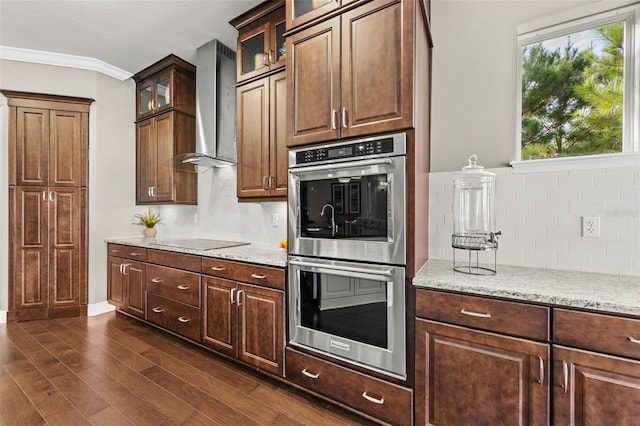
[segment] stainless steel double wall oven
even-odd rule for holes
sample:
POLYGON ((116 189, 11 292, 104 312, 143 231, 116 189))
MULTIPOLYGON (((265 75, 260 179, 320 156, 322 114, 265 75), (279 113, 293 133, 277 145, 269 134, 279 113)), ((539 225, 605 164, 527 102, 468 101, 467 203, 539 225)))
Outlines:
POLYGON ((406 135, 402 133, 289 151, 288 197, 289 221, 289 343, 402 379, 406 379, 406 328, 405 295, 406 257, 406 135))

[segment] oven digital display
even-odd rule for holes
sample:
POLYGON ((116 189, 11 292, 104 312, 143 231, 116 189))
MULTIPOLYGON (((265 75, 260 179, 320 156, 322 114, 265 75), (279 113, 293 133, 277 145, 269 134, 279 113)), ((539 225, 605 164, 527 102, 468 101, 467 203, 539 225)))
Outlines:
POLYGON ((328 158, 331 159, 343 157, 348 156, 352 156, 353 150, 352 151, 352 146, 343 146, 338 148, 330 149, 328 151, 328 158))

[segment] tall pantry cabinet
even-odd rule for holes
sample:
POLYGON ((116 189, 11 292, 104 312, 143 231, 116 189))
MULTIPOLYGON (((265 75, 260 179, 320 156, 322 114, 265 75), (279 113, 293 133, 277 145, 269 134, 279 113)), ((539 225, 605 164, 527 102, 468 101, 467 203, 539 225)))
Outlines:
POLYGON ((88 173, 88 122, 91 99, 38 94, 2 90, 8 99, 9 117, 9 289, 8 320, 14 321, 87 315, 87 251, 88 199, 87 193, 88 173))

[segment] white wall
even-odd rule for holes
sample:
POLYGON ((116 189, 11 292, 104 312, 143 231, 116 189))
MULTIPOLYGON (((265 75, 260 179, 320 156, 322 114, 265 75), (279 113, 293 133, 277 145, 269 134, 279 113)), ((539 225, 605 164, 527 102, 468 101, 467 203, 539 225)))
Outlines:
MULTIPOLYGON (((452 175, 466 165, 469 155, 477 154, 482 165, 497 173, 496 198, 497 228, 502 234, 497 263, 506 264, 622 274, 640 275, 640 167, 537 173, 514 175, 508 163, 515 160, 517 33, 517 26, 558 13, 571 14, 571 9, 584 7, 588 0, 562 1, 478 0, 462 1, 434 0, 432 4, 433 35, 434 39, 430 195, 430 258, 451 260, 452 206, 452 175), (586 239, 581 236, 581 216, 596 216, 601 218, 601 239, 586 239)), ((629 3, 607 0, 606 5, 613 6, 629 3)))
MULTIPOLYGON (((130 79, 123 82, 104 75, 98 72, 4 60, 0 60, 0 88, 4 89, 93 98, 90 114, 89 185, 89 304, 95 304, 106 301, 107 256, 104 238, 142 236, 142 228, 135 224, 134 214, 144 211, 147 207, 135 205, 135 83, 130 79)), ((286 204, 282 202, 260 203, 238 203, 236 196, 235 166, 224 169, 215 169, 199 175, 199 206, 167 206, 155 207, 162 213, 164 225, 159 226, 159 238, 204 237, 248 241, 276 246, 280 240, 286 238, 286 204), (279 224, 276 228, 271 225, 272 214, 278 214, 279 224)), ((0 313, 8 308, 8 229, 8 212, 4 201, 0 210, 0 313)), ((0 104, 0 195, 2 200, 8 199, 8 152, 7 125, 8 111, 6 100, 2 97, 0 104)))

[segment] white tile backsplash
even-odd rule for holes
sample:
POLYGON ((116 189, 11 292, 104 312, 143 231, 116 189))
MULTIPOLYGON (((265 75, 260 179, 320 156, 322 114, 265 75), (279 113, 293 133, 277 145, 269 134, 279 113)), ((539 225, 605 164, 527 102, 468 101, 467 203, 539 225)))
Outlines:
MULTIPOLYGON (((631 275, 640 275, 640 168, 622 168, 579 170, 525 174, 514 174, 510 167, 489 170, 496 173, 496 228, 502 232, 497 256, 498 264, 631 275), (601 238, 584 238, 581 234, 582 216, 595 216, 600 218, 601 238)), ((457 172, 430 173, 430 259, 452 260, 451 246, 453 193, 452 178, 457 172)))

